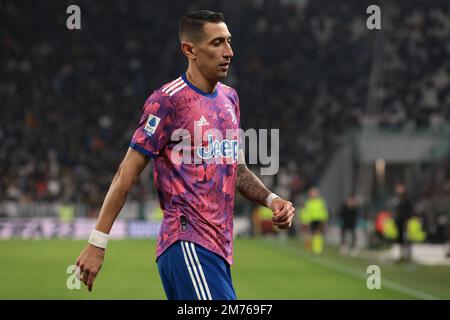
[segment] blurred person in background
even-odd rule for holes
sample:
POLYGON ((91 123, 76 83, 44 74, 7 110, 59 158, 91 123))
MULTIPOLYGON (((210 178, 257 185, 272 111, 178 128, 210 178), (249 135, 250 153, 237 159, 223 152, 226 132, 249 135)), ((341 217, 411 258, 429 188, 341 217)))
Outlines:
POLYGON ((254 229, 254 236, 277 235, 277 230, 273 224, 272 217, 273 219, 273 214, 272 210, 264 206, 257 206, 252 213, 252 222, 254 229))
POLYGON ((447 224, 446 234, 445 251, 446 257, 450 257, 450 223, 448 226, 447 224))
POLYGON ((375 239, 374 240, 378 246, 382 245, 385 243, 386 235, 385 236, 386 228, 386 222, 392 217, 392 213, 390 211, 386 210, 382 210, 376 214, 374 222, 375 239))
POLYGON ((341 221, 341 239, 340 252, 344 254, 348 253, 350 251, 351 255, 356 253, 356 234, 357 212, 358 210, 356 198, 352 195, 349 195, 346 199, 339 212, 339 217, 341 221), (347 243, 347 235, 350 235, 350 243, 347 243))
POLYGON ((408 221, 413 215, 413 206, 407 192, 406 187, 404 183, 397 183, 394 188, 395 195, 393 200, 394 208, 394 220, 397 227, 398 233, 397 240, 400 246, 400 255, 399 262, 405 262, 411 260, 412 252, 411 244, 407 236, 407 225, 408 221))
POLYGON ((308 198, 300 211, 300 220, 303 225, 308 225, 309 236, 307 236, 305 245, 307 249, 316 255, 322 254, 324 246, 324 226, 329 217, 328 211, 325 199, 321 196, 320 191, 317 187, 311 187, 308 192, 308 198))

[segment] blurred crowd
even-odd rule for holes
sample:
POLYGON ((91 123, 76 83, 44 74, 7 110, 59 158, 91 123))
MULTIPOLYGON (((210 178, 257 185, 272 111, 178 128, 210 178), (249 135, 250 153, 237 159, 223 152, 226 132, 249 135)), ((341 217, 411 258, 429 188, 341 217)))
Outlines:
POLYGON ((389 4, 384 12, 388 15, 386 27, 393 31, 386 34, 383 62, 383 77, 384 85, 381 93, 381 109, 377 112, 381 124, 387 126, 395 126, 412 124, 417 127, 427 127, 438 128, 450 119, 450 64, 448 59, 450 48, 446 39, 450 39, 450 4, 445 1, 414 1, 403 5, 389 4))
POLYGON ((432 167, 424 178, 422 189, 422 197, 425 199, 436 197, 439 198, 450 198, 450 155, 446 159, 437 165, 432 167))
MULTIPOLYGON (((94 206, 100 205, 139 120, 143 104, 152 91, 178 76, 187 66, 180 51, 177 35, 178 20, 185 11, 202 8, 223 11, 232 34, 235 56, 227 83, 237 89, 240 95, 242 128, 280 128, 280 173, 272 183, 294 194, 303 192, 315 183, 343 133, 368 121, 385 126, 438 127, 450 121, 450 54, 450 3, 443 1, 386 2, 382 9, 383 42, 376 41, 377 33, 366 28, 366 9, 369 4, 364 1, 300 1, 290 0, 216 1, 212 7, 210 1, 177 1, 177 5, 167 1, 45 1, 45 5, 37 5, 33 2, 2 1, 0 5, 0 200, 35 201, 85 201, 94 206), (367 114, 370 75, 377 57, 381 59, 380 100, 376 114, 367 114), (66 29, 66 9, 69 4, 77 4, 81 7, 82 30, 66 29), (381 58, 373 54, 380 43, 383 47, 381 58)), ((140 182, 129 196, 135 200, 153 194, 148 179, 140 182)), ((446 175, 438 177, 450 182, 447 166, 446 175)))

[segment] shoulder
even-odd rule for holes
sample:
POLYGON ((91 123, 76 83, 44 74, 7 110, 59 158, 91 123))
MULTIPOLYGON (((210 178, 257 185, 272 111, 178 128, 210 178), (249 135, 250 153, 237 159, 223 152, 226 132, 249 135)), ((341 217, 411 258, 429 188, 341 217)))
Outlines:
POLYGON ((218 86, 222 91, 226 95, 230 98, 236 103, 240 102, 239 101, 239 97, 236 89, 233 88, 220 82, 217 83, 218 86))
POLYGON ((170 96, 166 96, 162 94, 161 94, 160 90, 156 90, 145 100, 144 110, 154 110, 152 111, 159 110, 160 108, 167 109, 171 109, 173 106, 170 96))
POLYGON ((237 93, 236 89, 225 84, 221 82, 218 82, 217 84, 221 89, 224 93, 229 94, 237 95, 237 93))
POLYGON ((168 97, 173 97, 176 95, 180 95, 181 92, 187 87, 187 83, 185 82, 181 76, 161 86, 157 91, 159 92, 161 96, 168 97))
POLYGON ((148 97, 146 101, 146 105, 151 104, 157 103, 161 106, 168 107, 173 107, 174 102, 173 97, 180 92, 186 87, 186 83, 182 80, 181 76, 169 82, 164 84, 157 89, 153 91, 153 93, 148 97))

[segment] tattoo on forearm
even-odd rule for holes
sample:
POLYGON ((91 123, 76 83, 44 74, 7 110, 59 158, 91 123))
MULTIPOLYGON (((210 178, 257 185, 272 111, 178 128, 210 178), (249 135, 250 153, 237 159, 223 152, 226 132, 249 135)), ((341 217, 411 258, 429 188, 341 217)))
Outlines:
POLYGON ((245 198, 249 200, 260 204, 265 206, 265 201, 270 192, 264 185, 260 179, 251 171, 247 168, 246 164, 239 164, 237 170, 237 175, 236 186, 238 190, 245 198))

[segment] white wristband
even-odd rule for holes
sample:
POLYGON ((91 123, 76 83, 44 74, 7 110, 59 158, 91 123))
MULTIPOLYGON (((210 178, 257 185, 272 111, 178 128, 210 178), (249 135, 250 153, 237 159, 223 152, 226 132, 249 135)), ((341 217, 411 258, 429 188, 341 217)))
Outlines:
POLYGON ((101 248, 106 249, 109 237, 109 235, 105 233, 99 231, 95 229, 94 229, 91 234, 89 238, 88 243, 94 246, 101 248))
POLYGON ((266 207, 270 208, 271 210, 272 201, 276 198, 280 198, 279 196, 274 193, 272 193, 268 195, 266 199, 266 207))

